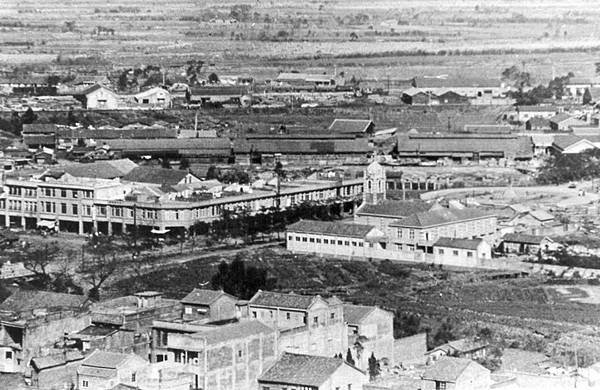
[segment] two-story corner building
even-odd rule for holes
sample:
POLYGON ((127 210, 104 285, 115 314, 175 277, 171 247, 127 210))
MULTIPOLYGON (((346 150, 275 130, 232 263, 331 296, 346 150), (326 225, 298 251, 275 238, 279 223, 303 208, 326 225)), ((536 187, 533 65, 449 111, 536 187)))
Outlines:
POLYGON ((138 373, 149 363, 137 355, 102 351, 97 350, 88 356, 77 369, 77 390, 109 390, 120 384, 123 384, 135 387, 138 381, 138 373))
POLYGON ((279 351, 325 356, 332 356, 347 350, 347 329, 343 319, 343 309, 342 302, 334 297, 327 300, 318 295, 314 296, 305 296, 291 293, 287 294, 263 291, 259 290, 248 302, 248 314, 251 319, 256 319, 276 328, 280 331, 279 340, 279 351))
POLYGON ((297 253, 314 253, 322 255, 327 255, 346 258, 366 258, 370 257, 370 248, 376 246, 379 248, 386 245, 386 238, 383 232, 371 225, 364 225, 353 223, 332 222, 311 220, 302 220, 288 226, 286 234, 287 249, 292 252, 297 253))
MULTIPOLYGON (((106 206, 96 205, 99 203, 123 199, 131 190, 131 186, 123 184, 117 179, 78 178, 60 172, 57 177, 51 174, 43 175, 38 179, 7 178, 4 183, 5 192, 0 200, 0 208, 3 212, 0 217, 5 226, 19 226, 30 229, 39 226, 47 226, 53 229, 70 231, 82 234, 98 231, 101 219, 110 219, 106 206)), ((112 225, 108 224, 104 230, 110 230, 112 225)))
POLYGON ((90 324, 90 318, 85 296, 34 290, 17 290, 0 305, 0 372, 9 373, 23 372, 27 367, 32 357, 42 357, 48 354, 55 342, 62 340, 66 332, 73 332, 84 328, 90 324))
POLYGON ((481 264, 481 260, 491 259, 491 244, 481 238, 473 239, 465 239, 442 237, 433 244, 434 252, 434 264, 455 266, 460 267, 476 267, 481 264))
POLYGON ((263 323, 259 321, 248 320, 219 326, 206 327, 202 330, 194 333, 170 333, 167 338, 162 360, 181 365, 183 369, 194 374, 193 388, 207 390, 223 390, 227 389, 246 390, 254 390, 256 386, 256 378, 265 369, 275 362, 278 356, 277 345, 277 331, 263 323))
POLYGON ((490 371, 472 360, 463 358, 443 357, 435 363, 422 374, 421 390, 459 390, 463 389, 476 390, 489 390, 491 385, 491 380, 490 371))
POLYGON ((38 178, 8 178, 4 180, 4 190, 0 195, 0 224, 31 229, 39 226, 82 234, 97 231, 107 235, 124 233, 136 227, 142 232, 151 230, 181 232, 190 228, 198 222, 211 222, 220 218, 225 210, 238 210, 242 208, 254 213, 277 207, 284 209, 309 201, 350 202, 362 194, 362 180, 294 182, 288 183, 279 190, 258 191, 206 200, 167 200, 158 193, 153 193, 151 186, 122 183, 118 178, 110 180, 97 178, 76 177, 63 173, 55 175, 49 173, 38 178))
POLYGON ((457 209, 437 208, 437 209, 411 215, 390 224, 392 231, 390 238, 397 250, 421 251, 425 253, 433 254, 433 245, 441 237, 454 238, 481 238, 492 239, 496 233, 497 219, 495 215, 474 208, 457 209))
POLYGON ((136 353, 141 356, 147 356, 149 351, 149 343, 153 321, 156 320, 176 318, 181 315, 181 306, 178 300, 162 298, 162 292, 150 291, 143 291, 130 296, 121 297, 100 302, 91 307, 91 325, 75 333, 67 335, 74 347, 82 351, 94 350, 96 349, 119 352, 136 353))
POLYGON ((239 315, 237 307, 237 298, 220 290, 195 289, 184 297, 181 301, 183 308, 183 319, 186 320, 200 322, 212 322, 237 319, 239 315))
POLYGON ((288 353, 284 353, 278 361, 258 378, 258 386, 259 390, 343 390, 361 390, 369 380, 365 372, 349 364, 342 359, 337 358, 316 356, 288 353))
POLYGON ((373 353, 377 359, 387 359, 392 366, 395 362, 394 357, 394 340, 393 323, 394 315, 393 313, 374 306, 368 306, 343 304, 344 318, 348 328, 348 345, 351 346, 352 353, 357 367, 364 370, 368 368, 368 359, 373 353))

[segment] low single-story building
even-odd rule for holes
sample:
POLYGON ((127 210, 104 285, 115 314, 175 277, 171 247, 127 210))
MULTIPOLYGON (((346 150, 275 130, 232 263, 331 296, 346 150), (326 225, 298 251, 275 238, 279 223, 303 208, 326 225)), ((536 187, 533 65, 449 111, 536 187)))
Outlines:
POLYGON ((482 239, 462 239, 441 237, 433 244, 434 252, 434 264, 463 267, 475 267, 484 259, 491 259, 491 247, 489 243, 482 239))
POLYGON ((540 236, 518 233, 510 233, 502 236, 501 248, 502 252, 506 253, 525 254, 536 254, 541 251, 553 250, 557 248, 557 244, 550 238, 546 236, 540 236))

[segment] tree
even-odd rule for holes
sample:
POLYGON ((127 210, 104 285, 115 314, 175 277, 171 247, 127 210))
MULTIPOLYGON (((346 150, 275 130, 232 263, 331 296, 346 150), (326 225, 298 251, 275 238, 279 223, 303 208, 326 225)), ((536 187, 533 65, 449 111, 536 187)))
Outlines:
POLYGON ((216 166, 212 165, 207 169, 206 178, 207 179, 216 179, 218 180, 220 176, 220 172, 218 168, 216 166))
POLYGON ((368 369, 370 380, 374 380, 376 377, 380 375, 381 370, 379 361, 378 361, 375 356, 373 352, 368 360, 368 369))
POLYGON ((186 158, 185 157, 180 160, 179 170, 188 170, 190 167, 190 161, 186 158))
POLYGON ((48 269, 49 265, 56 261, 61 252, 61 248, 57 241, 51 241, 53 242, 24 247, 19 253, 18 257, 20 261, 22 261, 24 267, 34 273, 39 278, 42 285, 46 286, 51 283, 51 276, 48 269))
POLYGON ((210 73, 208 77, 208 82, 211 84, 215 84, 219 83, 220 80, 217 74, 213 72, 214 73, 210 73))
POLYGON ((211 280, 212 287, 216 289, 221 289, 226 292, 242 299, 249 299, 260 289, 270 289, 274 284, 274 279, 267 278, 267 270, 247 265, 240 257, 236 257, 230 264, 224 261, 219 264, 217 272, 211 280))
POLYGON ((441 324, 437 331, 433 336, 428 345, 429 349, 431 349, 443 344, 448 343, 456 338, 454 326, 451 324, 448 318, 441 322, 441 324))
POLYGON ((82 275, 82 278, 91 285, 88 295, 90 299, 98 301, 100 298, 100 289, 106 280, 116 272, 119 266, 117 255, 122 250, 114 242, 111 237, 103 236, 93 236, 84 247, 85 251, 89 254, 89 258, 83 258, 79 271, 82 275))
POLYGON ((28 108, 23 115, 20 121, 24 124, 31 124, 35 122, 38 118, 37 114, 35 114, 32 108, 28 106, 28 108))
POLYGON ((162 159, 161 163, 161 167, 165 169, 171 169, 172 167, 168 159, 166 157, 162 159))
POLYGON ((347 363, 353 366, 355 365, 355 362, 352 356, 352 353, 349 347, 347 350, 346 357, 346 359, 345 359, 347 363))

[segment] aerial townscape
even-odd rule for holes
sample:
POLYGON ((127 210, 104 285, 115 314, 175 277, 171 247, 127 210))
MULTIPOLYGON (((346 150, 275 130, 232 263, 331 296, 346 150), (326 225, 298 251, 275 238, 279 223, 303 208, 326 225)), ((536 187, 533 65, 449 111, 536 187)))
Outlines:
POLYGON ((0 390, 600 390, 600 27, 600 9, 594 0, 452 0, 314 0, 301 2, 285 0, 4 0, 0 2, 0 390))

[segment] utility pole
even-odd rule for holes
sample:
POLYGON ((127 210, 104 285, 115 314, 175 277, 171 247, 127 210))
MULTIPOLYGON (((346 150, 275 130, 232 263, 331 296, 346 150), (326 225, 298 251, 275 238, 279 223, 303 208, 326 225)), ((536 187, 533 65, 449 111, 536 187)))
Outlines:
POLYGON ((134 248, 137 248, 137 206, 134 200, 133 207, 133 232, 134 248))

